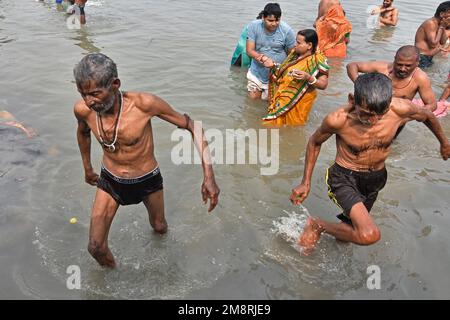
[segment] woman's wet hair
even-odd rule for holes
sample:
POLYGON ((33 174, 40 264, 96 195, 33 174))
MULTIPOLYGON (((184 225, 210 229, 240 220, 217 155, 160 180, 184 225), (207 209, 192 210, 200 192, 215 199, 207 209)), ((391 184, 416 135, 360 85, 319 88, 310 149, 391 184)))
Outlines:
POLYGON ((439 18, 441 13, 445 12, 449 10, 450 10, 450 1, 446 1, 444 2, 443 2, 438 6, 436 11, 434 17, 439 18))
POLYGON ((312 44, 312 50, 311 48, 312 53, 315 53, 317 48, 318 42, 318 36, 315 30, 311 29, 303 29, 305 30, 300 30, 297 35, 300 35, 304 37, 306 42, 312 44))
POLYGON ((390 78, 383 74, 376 72, 361 74, 355 81, 354 92, 355 103, 359 106, 367 109, 378 114, 384 114, 390 105, 392 98, 392 82, 390 78))
POLYGON ((264 8, 264 9, 262 12, 262 17, 266 18, 273 15, 277 20, 281 18, 281 13, 282 15, 281 9, 278 3, 268 3, 264 8))
POLYGON ((93 54, 89 54, 82 59, 75 67, 73 71, 77 86, 79 86, 86 82, 91 80, 95 82, 99 87, 103 88, 107 88, 111 84, 114 79, 118 77, 117 67, 113 60, 103 54, 99 53, 95 53, 93 54))

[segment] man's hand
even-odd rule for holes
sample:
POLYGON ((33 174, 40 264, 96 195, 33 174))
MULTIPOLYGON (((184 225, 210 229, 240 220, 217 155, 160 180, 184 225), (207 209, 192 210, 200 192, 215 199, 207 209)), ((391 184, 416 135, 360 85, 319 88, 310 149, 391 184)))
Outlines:
POLYGON ((91 170, 85 170, 85 182, 91 185, 96 186, 97 186, 97 182, 99 178, 99 175, 94 172, 93 169, 89 169, 91 170))
POLYGON ((441 152, 442 158, 446 161, 449 157, 450 159, 450 143, 446 142, 448 143, 441 145, 441 152))
POLYGON ((268 59, 265 59, 263 63, 264 67, 268 68, 272 68, 273 67, 275 63, 274 62, 271 58, 266 58, 268 59))
POLYGON ((201 188, 202 198, 204 203, 206 204, 209 197, 210 201, 210 205, 208 211, 209 212, 210 212, 215 208, 218 203, 218 198, 220 191, 220 190, 217 185, 214 178, 208 178, 203 181, 201 188))
POLYGON ((372 9, 371 15, 373 15, 381 13, 381 7, 379 7, 377 8, 373 10, 372 9))
POLYGON ((291 194, 290 199, 293 204, 298 205, 302 203, 307 197, 310 191, 310 187, 303 184, 300 184, 300 185, 293 189, 291 194))

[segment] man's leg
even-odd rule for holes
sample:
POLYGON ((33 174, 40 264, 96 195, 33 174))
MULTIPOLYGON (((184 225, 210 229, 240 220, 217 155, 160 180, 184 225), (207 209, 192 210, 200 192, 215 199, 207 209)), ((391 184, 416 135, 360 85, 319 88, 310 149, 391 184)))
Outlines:
POLYGON ((260 91, 254 90, 256 91, 248 91, 248 96, 252 99, 261 99, 261 95, 263 93, 260 91))
POLYGON ((143 201, 147 209, 150 223, 155 232, 162 234, 166 233, 168 228, 164 213, 164 199, 163 190, 159 190, 152 193, 147 196, 143 201))
POLYGON ((92 211, 90 227, 88 251, 101 266, 113 268, 115 267, 115 261, 111 252, 108 247, 108 236, 111 224, 119 205, 110 195, 101 189, 97 189, 92 211))
POLYGON ((312 250, 319 239, 322 232, 325 232, 333 236, 340 241, 350 242, 361 245, 370 245, 376 242, 380 239, 380 232, 365 206, 362 202, 357 202, 352 208, 350 212, 350 217, 353 223, 353 227, 345 223, 333 223, 322 220, 318 218, 309 217, 304 230, 299 240, 299 244, 306 249, 312 250))

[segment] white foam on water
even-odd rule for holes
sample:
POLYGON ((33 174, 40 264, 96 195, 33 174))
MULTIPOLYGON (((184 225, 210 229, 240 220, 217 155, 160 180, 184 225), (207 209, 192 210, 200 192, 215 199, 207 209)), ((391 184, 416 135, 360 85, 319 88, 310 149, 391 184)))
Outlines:
POLYGON ((72 14, 72 15, 68 17, 66 21, 68 29, 72 30, 75 29, 81 29, 81 23, 79 18, 80 17, 75 14, 72 14))
POLYGON ((369 5, 366 11, 369 15, 366 22, 366 27, 369 29, 374 29, 379 28, 379 19, 380 15, 378 14, 371 15, 371 12, 379 7, 376 5, 369 5))
POLYGON ((301 213, 298 213, 294 211, 290 212, 284 210, 282 211, 288 215, 286 216, 280 217, 278 221, 273 221, 274 229, 270 230, 274 233, 280 236, 288 242, 296 250, 301 252, 301 248, 297 242, 304 228, 307 219, 310 215, 306 207, 301 205, 299 206, 301 213))
POLYGON ((84 5, 87 7, 91 6, 95 6, 99 7, 103 6, 105 2, 104 0, 100 0, 94 1, 95 0, 91 0, 89 1, 84 5))

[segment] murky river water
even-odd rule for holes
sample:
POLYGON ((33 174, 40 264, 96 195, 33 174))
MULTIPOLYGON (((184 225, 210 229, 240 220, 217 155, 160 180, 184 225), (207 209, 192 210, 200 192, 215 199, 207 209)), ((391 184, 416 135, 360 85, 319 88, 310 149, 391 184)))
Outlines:
MULTIPOLYGON (((0 110, 7 110, 19 120, 36 131, 37 136, 29 140, 19 129, 0 126, 0 298, 129 299, 307 299, 450 298, 450 186, 450 164, 441 160, 437 141, 423 124, 410 123, 395 143, 387 164, 389 179, 372 212, 382 232, 382 241, 369 247, 341 244, 326 235, 322 238, 315 253, 308 257, 301 256, 294 242, 306 215, 288 201, 290 190, 301 178, 306 141, 326 114, 345 101, 353 86, 345 73, 345 64, 352 60, 391 59, 399 46, 413 43, 415 31, 421 22, 432 15, 440 1, 394 1, 400 9, 400 21, 397 28, 371 31, 366 28, 366 6, 382 1, 342 1, 354 29, 345 61, 333 60, 329 88, 320 94, 306 127, 280 129, 278 174, 268 176, 260 175, 260 165, 215 165, 216 177, 221 189, 220 204, 212 214, 207 213, 200 196, 201 168, 197 165, 174 165, 171 160, 171 151, 177 143, 169 139, 175 127, 157 119, 153 121, 157 157, 165 180, 166 214, 170 230, 162 237, 152 234, 144 205, 121 207, 111 228, 109 243, 118 263, 116 271, 106 271, 97 266, 86 250, 91 206, 96 189, 84 183, 82 166, 75 136, 76 122, 72 112, 74 101, 79 98, 72 76, 72 68, 86 53, 103 52, 117 62, 123 89, 153 92, 178 109, 202 120, 206 129, 261 129, 260 117, 264 114, 264 103, 249 101, 246 97, 245 70, 230 68, 229 62, 242 27, 259 13, 266 2, 229 0, 225 1, 154 1, 136 0, 129 4, 122 1, 89 1, 86 9, 88 25, 80 30, 67 29, 65 14, 57 11, 54 1, 0 0, 0 110), (66 268, 75 264, 81 269, 81 290, 68 290, 66 268), (372 264, 381 269, 381 290, 368 290, 366 270, 372 264), (68 222, 73 216, 79 220, 75 225, 68 222)), ((310 213, 332 220, 339 211, 327 197, 323 174, 335 155, 334 138, 323 146, 314 174, 312 191, 305 205, 310 213)), ((311 26, 317 12, 317 1, 280 1, 284 19, 295 31, 311 26)), ((449 67, 446 57, 438 57, 429 72, 436 94, 440 95, 449 67)), ((92 144, 92 162, 99 170, 101 151, 97 143, 92 144)), ((450 119, 440 118, 446 134, 450 137, 450 119)))

